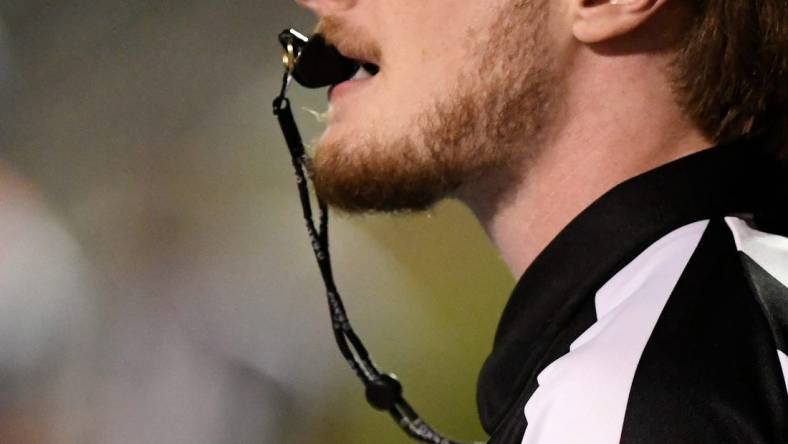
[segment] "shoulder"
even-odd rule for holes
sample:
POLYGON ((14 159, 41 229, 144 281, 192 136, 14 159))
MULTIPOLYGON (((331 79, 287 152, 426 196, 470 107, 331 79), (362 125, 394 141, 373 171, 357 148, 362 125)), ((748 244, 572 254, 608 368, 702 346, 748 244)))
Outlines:
MULTIPOLYGON (((740 218, 728 217, 708 221, 665 304, 641 354, 631 387, 621 442, 782 442, 788 432, 788 398, 784 348, 788 294, 784 282, 788 268, 788 239, 757 231, 740 218)), ((658 269, 664 269, 669 265, 662 263, 658 269)))
MULTIPOLYGON (((700 443, 781 443, 788 432, 788 392, 775 345, 775 335, 748 268, 739 247, 745 237, 741 228, 735 233, 726 218, 699 221, 673 230, 652 243, 597 290, 595 297, 596 322, 573 342, 568 353, 539 373, 538 388, 524 408, 528 424, 525 442, 541 442, 537 437, 554 437, 548 442, 631 443, 695 442, 700 443)), ((767 263, 761 256, 784 258, 776 251, 756 255, 767 270, 781 267, 771 259, 767 263)), ((773 249, 774 239, 766 243, 773 249)))
POLYGON ((731 231, 742 266, 742 270, 750 284, 750 288, 758 303, 761 307, 771 330, 786 379, 786 386, 788 386, 788 238, 780 235, 764 232, 752 227, 746 220, 736 217, 729 217, 724 220, 731 231))

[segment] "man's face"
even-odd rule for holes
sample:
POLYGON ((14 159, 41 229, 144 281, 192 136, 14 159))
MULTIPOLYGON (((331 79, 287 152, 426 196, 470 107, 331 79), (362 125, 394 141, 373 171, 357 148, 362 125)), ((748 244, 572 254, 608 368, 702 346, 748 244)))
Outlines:
POLYGON ((346 56, 379 65, 379 73, 369 79, 351 80, 332 89, 326 131, 318 142, 312 170, 318 194, 331 205, 350 211, 389 211, 422 209, 494 175, 511 175, 532 153, 552 114, 557 88, 547 34, 548 0, 300 0, 320 15, 319 31, 346 56))

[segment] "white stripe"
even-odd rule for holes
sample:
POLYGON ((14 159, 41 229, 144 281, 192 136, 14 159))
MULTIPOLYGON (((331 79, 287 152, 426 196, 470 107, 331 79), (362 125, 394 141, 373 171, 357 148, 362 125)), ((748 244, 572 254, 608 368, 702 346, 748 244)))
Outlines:
POLYGON ((709 221, 702 221, 678 229, 653 244, 619 272, 597 292, 595 301, 598 321, 572 344, 569 353, 551 364, 538 377, 539 387, 526 405, 525 410, 528 425, 523 444, 612 444, 619 443, 630 389, 640 357, 664 307, 707 227, 709 221))
POLYGON ((788 356, 787 354, 779 350, 777 351, 779 360, 782 368, 783 375, 785 380, 786 388, 788 391, 788 356))
POLYGON ((732 231, 738 250, 745 253, 771 275, 788 288, 788 238, 783 237, 758 231, 749 227, 744 220, 734 217, 726 217, 726 222, 732 231))

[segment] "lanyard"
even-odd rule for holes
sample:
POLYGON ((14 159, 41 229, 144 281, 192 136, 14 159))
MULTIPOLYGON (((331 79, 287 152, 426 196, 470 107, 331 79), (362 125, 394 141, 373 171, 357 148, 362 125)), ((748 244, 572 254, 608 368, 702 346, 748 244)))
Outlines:
POLYGON ((334 337, 342 355, 364 386, 367 401, 376 410, 387 411, 396 423, 412 438, 420 442, 438 444, 462 444, 444 437, 429 426, 416 412, 404 398, 402 386, 395 375, 382 372, 373 362, 365 346, 353 329, 334 279, 329 249, 328 206, 317 196, 318 220, 316 225, 308 183, 311 159, 306 152, 286 94, 293 79, 307 87, 322 87, 349 79, 354 73, 350 65, 356 63, 340 55, 336 49, 326 44, 322 37, 316 36, 311 40, 294 30, 287 30, 278 35, 285 52, 283 59, 286 69, 282 82, 280 93, 273 103, 273 110, 281 128, 290 153, 306 228, 322 279, 324 283, 334 337), (328 65, 326 69, 318 73, 312 68, 306 71, 303 66, 328 65), (306 59, 309 63, 299 66, 306 59))

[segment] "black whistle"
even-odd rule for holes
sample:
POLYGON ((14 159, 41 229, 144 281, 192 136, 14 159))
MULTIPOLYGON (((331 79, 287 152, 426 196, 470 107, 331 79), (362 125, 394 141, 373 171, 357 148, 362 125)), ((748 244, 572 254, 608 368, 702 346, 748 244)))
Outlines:
POLYGON ((283 60, 286 68, 296 82, 305 87, 314 89, 339 84, 353 77, 360 67, 357 62, 344 56, 332 45, 328 44, 322 35, 316 34, 309 38, 292 29, 288 29, 279 34, 279 40, 284 50, 283 60))

